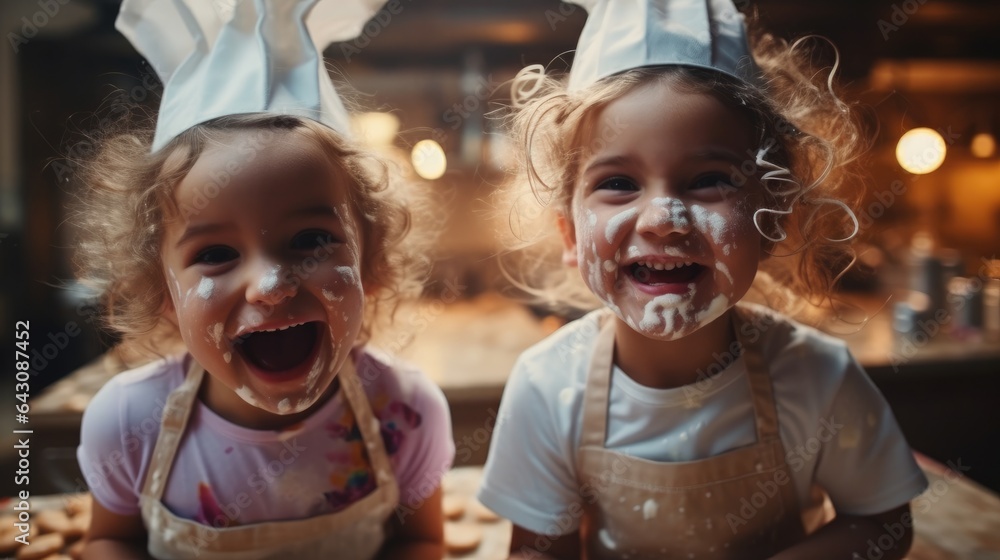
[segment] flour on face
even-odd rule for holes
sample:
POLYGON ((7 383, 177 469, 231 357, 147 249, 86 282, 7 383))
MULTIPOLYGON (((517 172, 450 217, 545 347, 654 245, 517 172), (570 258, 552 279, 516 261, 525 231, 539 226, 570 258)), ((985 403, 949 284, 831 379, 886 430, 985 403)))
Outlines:
POLYGON ((726 219, 721 215, 706 209, 694 203, 691 207, 691 213, 693 214, 696 228, 700 231, 711 236, 714 243, 718 245, 722 242, 724 236, 727 232, 727 226, 726 219))
POLYGON ((674 229, 681 230, 685 230, 691 228, 689 215, 688 211, 684 203, 680 199, 668 197, 660 197, 652 199, 651 204, 654 208, 663 210, 653 216, 652 221, 649 225, 655 227, 661 227, 667 225, 671 225, 674 229))
POLYGON ((328 301, 341 301, 344 299, 342 295, 338 295, 331 291, 323 287, 322 292, 324 298, 328 301))
POLYGON ((269 268, 267 272, 263 275, 258 284, 258 289, 261 294, 271 294, 278 286, 278 277, 280 270, 280 265, 276 265, 273 267, 269 268))
POLYGON ((612 243, 617 238, 620 231, 624 225, 634 219, 638 213, 638 209, 634 207, 621 212, 610 219, 607 224, 605 231, 605 237, 608 243, 612 243))
POLYGON ((202 277, 199 283, 197 290, 198 295, 204 300, 210 299, 213 293, 214 289, 214 281, 210 278, 206 277, 202 277))

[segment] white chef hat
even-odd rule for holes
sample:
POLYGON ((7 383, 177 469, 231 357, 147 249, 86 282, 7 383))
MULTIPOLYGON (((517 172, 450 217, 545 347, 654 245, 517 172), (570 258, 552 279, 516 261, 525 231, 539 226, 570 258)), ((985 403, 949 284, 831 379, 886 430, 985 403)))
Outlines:
POLYGON ((568 90, 575 91, 582 89, 605 77, 635 68, 668 65, 681 65, 714 69, 747 82, 757 83, 759 72, 752 58, 746 36, 744 17, 735 7, 732 0, 568 0, 587 9, 589 15, 579 40, 569 78, 568 90))
POLYGON ((349 133, 348 115, 327 74, 322 57, 323 49, 331 43, 356 37, 386 0, 124 0, 115 26, 151 64, 164 85, 152 149, 156 151, 189 127, 225 115, 265 112, 305 117, 322 123, 345 135, 349 133))

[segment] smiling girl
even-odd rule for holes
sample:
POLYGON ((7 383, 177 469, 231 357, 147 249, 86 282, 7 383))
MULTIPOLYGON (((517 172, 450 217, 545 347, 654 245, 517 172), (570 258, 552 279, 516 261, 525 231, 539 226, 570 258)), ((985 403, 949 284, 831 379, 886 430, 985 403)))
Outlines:
MULTIPOLYGON (((78 459, 95 501, 84 555, 88 558, 316 558, 440 558, 443 552, 440 480, 454 456, 447 405, 440 390, 424 376, 365 346, 375 322, 405 297, 416 296, 425 267, 416 238, 408 236, 412 209, 385 165, 358 149, 330 113, 338 112, 320 55, 303 24, 320 25, 336 6, 302 2, 237 2, 229 20, 197 2, 126 2, 118 23, 157 69, 166 86, 156 131, 138 128, 109 136, 81 176, 79 278, 104 296, 108 325, 129 344, 141 343, 155 327, 182 339, 185 351, 113 377, 96 396, 84 415, 78 459), (216 43, 169 58, 158 50, 198 24, 216 43), (262 52, 268 55, 258 66, 225 64, 227 55, 262 52), (260 106, 247 105, 257 78, 269 94, 260 106), (209 67, 246 75, 216 83, 209 67), (199 105, 207 88, 221 112, 199 105), (183 59, 183 71, 168 64, 183 59), (275 75, 291 82, 274 85, 275 75)), ((325 24, 344 24, 343 16, 325 24)))
POLYGON ((516 87, 539 92, 517 109, 513 126, 526 160, 516 186, 530 191, 515 208, 516 223, 530 223, 533 215, 560 244, 563 266, 540 291, 552 301, 575 303, 572 283, 580 281, 597 308, 521 355, 505 390, 479 496, 483 503, 515 523, 510 551, 525 557, 593 558, 848 558, 865 552, 891 526, 901 528, 881 557, 902 558, 913 535, 908 503, 927 485, 884 399, 842 342, 763 307, 743 302, 754 286, 779 301, 792 291, 806 297, 826 294, 858 225, 850 206, 857 197, 847 167, 859 148, 860 133, 847 106, 817 76, 802 45, 759 36, 751 59, 741 17, 729 1, 691 2, 683 0, 586 1, 590 14, 567 84, 550 80, 516 87), (789 258, 796 261, 783 283, 765 283, 764 269, 789 258), (837 517, 827 524, 809 513, 825 492, 837 517), (523 205, 541 202, 541 212, 523 205))

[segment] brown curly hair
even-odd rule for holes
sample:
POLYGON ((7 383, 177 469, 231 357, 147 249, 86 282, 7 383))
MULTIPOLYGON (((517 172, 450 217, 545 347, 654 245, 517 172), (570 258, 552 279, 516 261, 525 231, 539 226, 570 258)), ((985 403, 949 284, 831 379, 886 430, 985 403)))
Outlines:
POLYGON ((225 116, 191 127, 155 153, 149 153, 154 131, 151 119, 126 118, 117 130, 96 141, 98 148, 91 159, 76 162, 80 171, 76 176, 75 207, 70 219, 76 231, 74 262, 78 279, 99 300, 104 326, 120 337, 128 350, 146 350, 158 355, 161 349, 179 340, 179 332, 162 316, 169 294, 159 255, 166 220, 179 214, 173 192, 211 142, 231 133, 276 132, 301 135, 316 144, 349 180, 349 203, 361 235, 361 279, 366 288, 365 316, 357 344, 368 342, 375 325, 389 319, 401 301, 419 296, 430 263, 424 250, 431 240, 429 234, 411 234, 413 214, 426 210, 426 202, 419 199, 419 189, 402 187, 401 174, 386 161, 359 148, 333 130, 312 120, 284 115, 257 113, 225 116))
POLYGON ((634 69, 603 79, 580 91, 567 91, 565 80, 545 76, 529 87, 534 93, 528 100, 516 100, 505 122, 518 150, 517 172, 500 195, 499 207, 508 210, 508 250, 502 260, 509 280, 540 304, 555 308, 590 309, 599 303, 573 271, 557 265, 561 244, 555 222, 557 216, 571 217, 569 207, 580 166, 589 154, 582 141, 613 142, 614 132, 594 130, 601 109, 622 96, 647 84, 663 81, 683 91, 710 94, 745 115, 760 133, 760 146, 769 146, 764 160, 749 158, 740 171, 748 177, 783 168, 800 186, 789 190, 786 182, 762 180, 766 191, 767 208, 755 214, 755 223, 765 237, 764 248, 773 257, 764 260, 750 296, 787 313, 798 314, 804 301, 820 306, 828 302, 836 282, 854 262, 851 226, 863 197, 864 179, 857 171, 858 158, 868 149, 871 140, 855 107, 845 103, 833 83, 834 68, 825 73, 813 59, 816 55, 807 38, 791 43, 759 31, 751 37, 752 53, 763 78, 754 85, 710 69, 674 65, 634 69))

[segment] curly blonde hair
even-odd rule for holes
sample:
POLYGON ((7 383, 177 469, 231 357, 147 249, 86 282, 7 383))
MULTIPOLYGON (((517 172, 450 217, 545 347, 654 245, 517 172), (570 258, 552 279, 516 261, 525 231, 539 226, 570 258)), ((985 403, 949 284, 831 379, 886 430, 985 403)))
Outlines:
POLYGON ((765 188, 766 206, 753 215, 770 257, 763 261, 750 297, 793 315, 800 313, 804 301, 820 307, 828 302, 836 282, 855 261, 850 242, 858 231, 856 213, 863 197, 864 179, 857 171, 858 157, 867 150, 871 140, 855 107, 845 103, 832 82, 836 66, 825 74, 813 60, 815 52, 804 39, 790 43, 765 33, 756 33, 751 40, 753 55, 763 77, 756 86, 714 70, 679 65, 635 69, 606 78, 580 91, 568 92, 564 79, 542 77, 523 88, 534 91, 529 100, 516 100, 506 123, 518 150, 517 171, 501 195, 500 207, 507 208, 511 236, 503 262, 509 280, 533 297, 535 303, 558 309, 591 309, 600 304, 573 270, 557 265, 561 244, 555 222, 558 215, 571 219, 570 204, 579 168, 589 154, 582 142, 614 142, 614 132, 595 130, 601 110, 625 94, 651 83, 664 82, 683 91, 709 94, 748 117, 759 133, 761 151, 739 169, 746 177, 759 177, 765 188))
POLYGON ((170 296, 159 255, 166 220, 181 213, 174 199, 174 191, 207 147, 222 136, 234 133, 275 132, 300 135, 318 146, 338 170, 349 178, 348 202, 361 235, 361 279, 366 288, 365 316, 357 344, 368 342, 375 326, 389 320, 401 301, 419 296, 430 264, 425 249, 431 240, 428 232, 410 232, 414 215, 428 210, 417 189, 402 187, 401 174, 382 159, 360 149, 333 130, 312 120, 284 115, 257 113, 226 116, 191 127, 155 153, 149 153, 154 131, 151 118, 137 125, 134 118, 122 125, 122 129, 99 140, 93 158, 78 163, 76 207, 70 218, 76 230, 75 263, 77 278, 99 300, 104 326, 120 337, 128 350, 147 350, 158 356, 161 349, 179 340, 179 332, 163 317, 164 306, 170 296))

